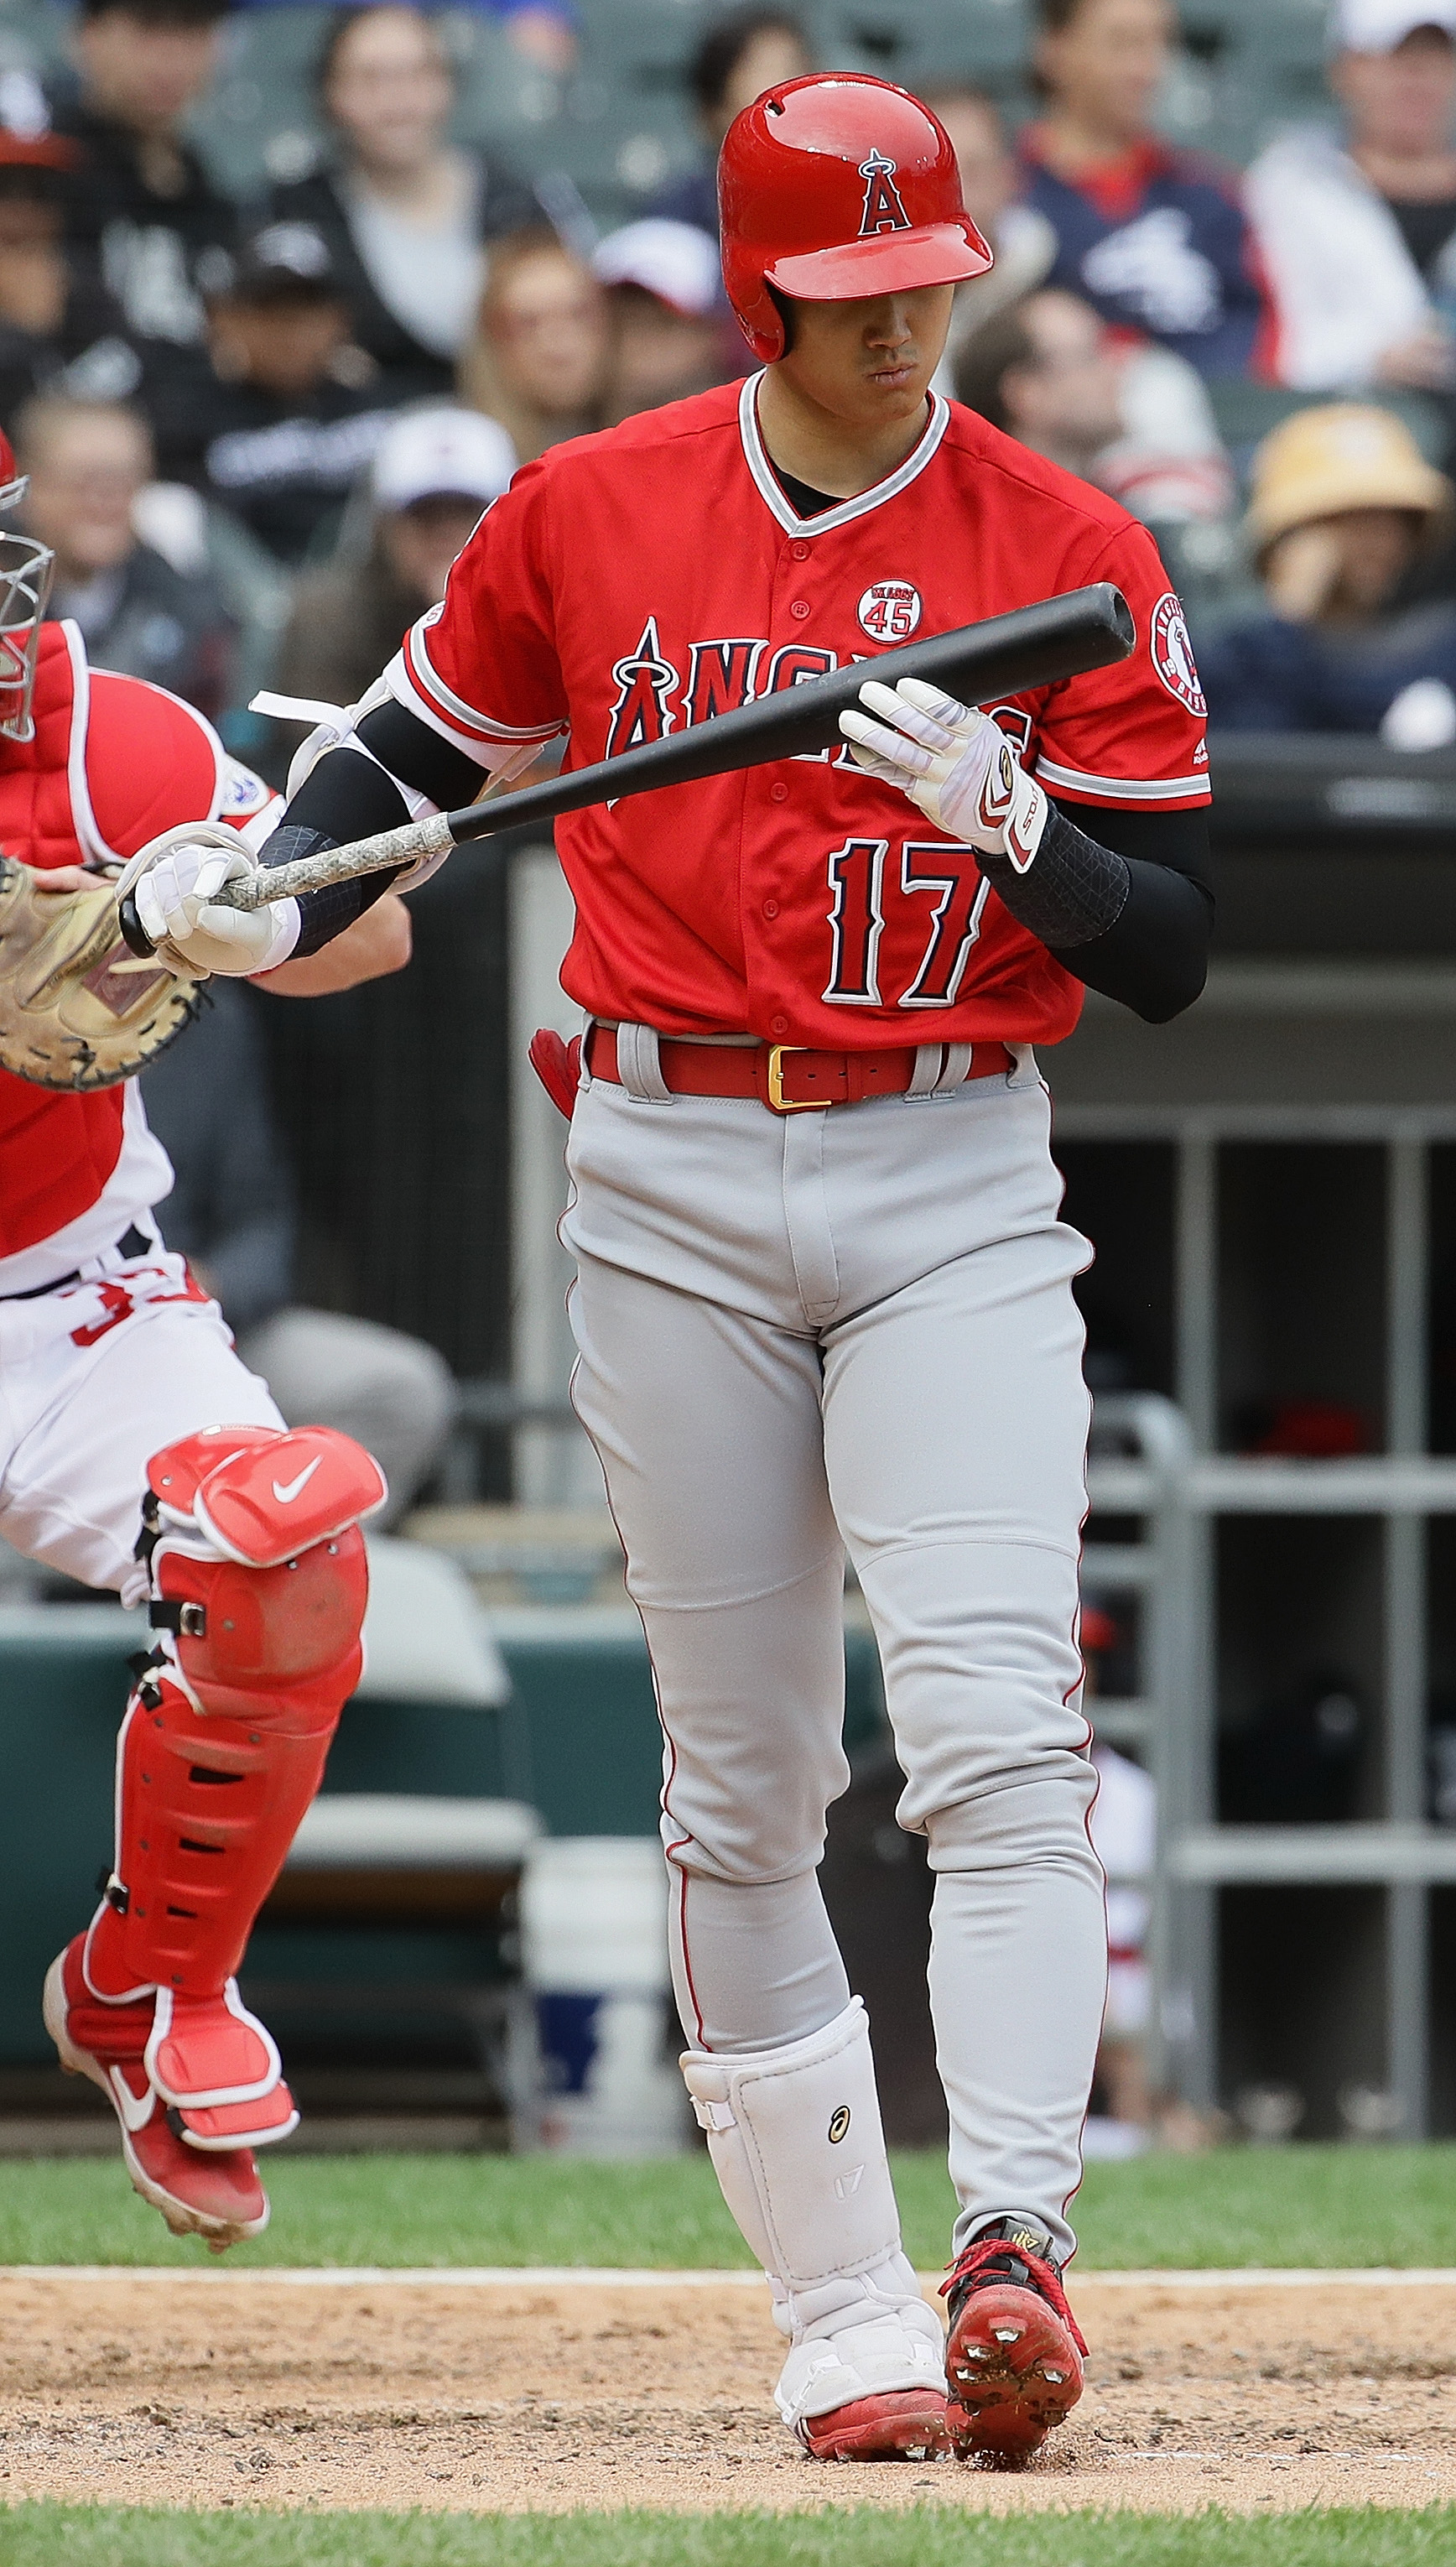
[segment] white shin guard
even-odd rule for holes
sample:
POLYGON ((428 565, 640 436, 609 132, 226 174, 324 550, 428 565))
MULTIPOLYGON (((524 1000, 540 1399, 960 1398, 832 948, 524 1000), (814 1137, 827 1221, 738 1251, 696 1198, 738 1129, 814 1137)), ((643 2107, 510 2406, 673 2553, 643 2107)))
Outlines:
POLYGON ((939 2318, 924 2300, 901 2245, 898 2213, 884 2144, 865 2010, 858 1997, 819 2033, 773 2050, 728 2057, 688 2052, 682 2070, 728 2208, 770 2280, 776 2324, 791 2347, 774 2397, 790 2426, 878 2393, 944 2388, 944 2342, 939 2318))

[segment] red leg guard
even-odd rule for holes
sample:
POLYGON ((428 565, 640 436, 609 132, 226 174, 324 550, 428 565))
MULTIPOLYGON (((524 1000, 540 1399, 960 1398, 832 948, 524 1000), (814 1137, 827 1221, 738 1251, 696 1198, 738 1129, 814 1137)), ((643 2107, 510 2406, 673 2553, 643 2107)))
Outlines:
POLYGON ((192 2147, 224 2151, 284 2137, 297 2123, 272 2037, 241 2005, 233 1978, 254 1921, 317 1788, 340 1710, 359 1679, 368 1566, 357 1523, 337 1528, 289 1558, 264 1565, 218 1555, 204 1503, 237 1522, 239 1492, 256 1514, 259 1468, 266 1509, 268 1472, 282 1472, 282 1503, 309 1478, 312 1444, 337 1479, 356 1455, 354 1509, 378 1502, 379 1473, 348 1439, 306 1429, 258 1449, 256 1434, 199 1479, 177 1469, 207 1439, 193 1438, 153 1462, 154 1523, 152 1619, 176 1638, 143 1675, 119 1739, 117 1853, 114 1879, 85 1944, 85 1978, 93 1995, 112 2006, 156 1994, 145 2066, 178 2133, 192 2147))

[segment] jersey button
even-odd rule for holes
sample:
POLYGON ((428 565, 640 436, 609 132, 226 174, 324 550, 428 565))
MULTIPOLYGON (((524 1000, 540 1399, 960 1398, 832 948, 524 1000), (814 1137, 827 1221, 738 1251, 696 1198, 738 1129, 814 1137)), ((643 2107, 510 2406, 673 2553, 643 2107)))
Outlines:
POLYGON ((789 1019, 783 1014, 775 1014, 770 1020, 770 1032, 776 1037, 782 1037, 788 1030, 789 1019))
POLYGON ((810 546, 804 541, 795 541, 790 548, 790 555, 793 560, 799 562, 807 560, 810 554, 810 546))
POLYGON ((782 803, 788 799, 788 787, 783 781, 777 780, 769 787, 769 798, 776 803, 782 803))
POLYGON ((792 618, 801 622, 807 619, 811 611, 807 600, 797 599, 791 602, 789 611, 792 618))
POLYGON ((779 904, 771 898, 762 903, 762 914, 765 920, 771 921, 776 919, 779 914, 779 904))

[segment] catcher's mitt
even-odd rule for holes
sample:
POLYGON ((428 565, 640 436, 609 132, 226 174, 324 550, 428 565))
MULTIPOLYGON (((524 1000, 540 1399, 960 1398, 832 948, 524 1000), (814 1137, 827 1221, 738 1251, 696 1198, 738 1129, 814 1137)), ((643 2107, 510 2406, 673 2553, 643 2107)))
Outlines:
POLYGON ((42 1087, 79 1092, 106 1088, 139 1071, 178 1035, 199 1010, 202 976, 184 974, 133 956, 120 936, 116 892, 110 886, 48 895, 37 887, 42 877, 31 867, 0 857, 0 1066, 42 1087))

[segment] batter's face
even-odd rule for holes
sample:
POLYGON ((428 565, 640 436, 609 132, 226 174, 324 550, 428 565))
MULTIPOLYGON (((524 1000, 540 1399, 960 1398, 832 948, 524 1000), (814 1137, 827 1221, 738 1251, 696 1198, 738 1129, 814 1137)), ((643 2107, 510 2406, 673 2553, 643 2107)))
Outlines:
POLYGON ((954 298, 953 285, 917 288, 887 296, 840 302, 793 302, 791 344, 774 371, 801 400, 857 436, 917 420, 946 342, 954 298))

